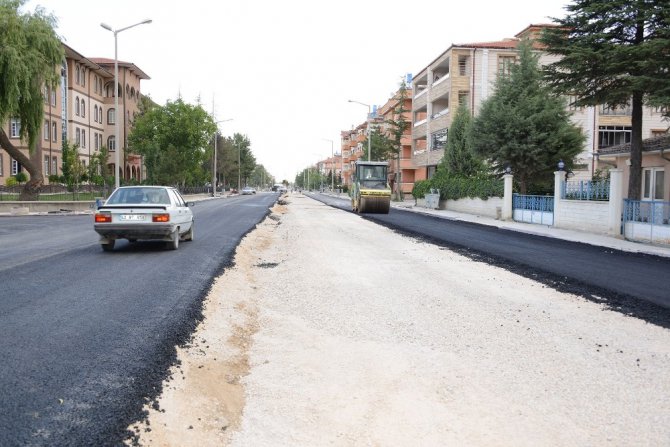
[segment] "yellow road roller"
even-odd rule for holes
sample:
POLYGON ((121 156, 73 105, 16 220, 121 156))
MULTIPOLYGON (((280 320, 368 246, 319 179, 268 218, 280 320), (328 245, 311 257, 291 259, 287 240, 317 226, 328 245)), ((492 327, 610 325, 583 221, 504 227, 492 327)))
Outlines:
POLYGON ((388 170, 388 162, 357 161, 355 165, 355 174, 353 178, 352 187, 350 191, 353 211, 360 213, 375 213, 388 214, 390 209, 391 191, 387 178, 388 170))

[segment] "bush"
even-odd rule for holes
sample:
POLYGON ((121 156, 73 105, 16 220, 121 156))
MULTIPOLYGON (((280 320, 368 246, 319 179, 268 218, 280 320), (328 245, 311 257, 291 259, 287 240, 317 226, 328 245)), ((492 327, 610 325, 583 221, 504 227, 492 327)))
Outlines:
POLYGON ((19 184, 23 183, 27 181, 28 181, 28 177, 26 173, 22 171, 20 172, 18 172, 14 177, 19 184))
POLYGON ((431 188, 431 180, 420 180, 415 182, 412 190, 412 196, 416 199, 424 198, 426 193, 428 193, 431 188))
POLYGON ((14 177, 8 177, 5 181, 5 185, 8 187, 12 187, 18 185, 18 182, 16 178, 14 177))
POLYGON ((429 180, 419 181, 415 183, 412 194, 416 198, 422 198, 432 189, 438 189, 440 192, 440 199, 444 200, 448 199, 455 200, 463 198, 476 198, 487 199, 490 197, 502 197, 504 194, 504 183, 502 179, 497 178, 493 178, 484 174, 478 176, 468 177, 459 177, 449 174, 443 170, 439 170, 434 177, 429 180))

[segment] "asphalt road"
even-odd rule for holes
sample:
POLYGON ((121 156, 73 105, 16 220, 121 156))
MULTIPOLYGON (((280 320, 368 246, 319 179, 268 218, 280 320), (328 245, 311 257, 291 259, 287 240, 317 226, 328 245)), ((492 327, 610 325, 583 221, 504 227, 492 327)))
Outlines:
POLYGON ((193 209, 196 220, 195 241, 182 243, 177 251, 166 250, 161 242, 117 243, 115 251, 108 253, 101 251, 90 215, 68 216, 33 216, 0 218, 0 438, 1 446, 32 445, 116 445, 131 435, 126 429, 129 423, 140 418, 143 404, 157 395, 161 383, 175 357, 175 346, 186 341, 202 316, 202 301, 216 275, 230 263, 235 249, 242 237, 264 218, 277 198, 278 194, 260 194, 199 202, 193 209))
MULTIPOLYGON (((608 248, 522 233, 489 226, 440 218, 393 208, 389 214, 365 214, 363 217, 396 230, 458 251, 467 256, 502 267, 538 281, 559 290, 577 294, 594 301, 602 302, 613 309, 670 328, 670 289, 668 279, 670 272, 670 258, 619 251, 608 248)), ((338 209, 350 210, 350 201, 319 194, 311 196, 338 209)))

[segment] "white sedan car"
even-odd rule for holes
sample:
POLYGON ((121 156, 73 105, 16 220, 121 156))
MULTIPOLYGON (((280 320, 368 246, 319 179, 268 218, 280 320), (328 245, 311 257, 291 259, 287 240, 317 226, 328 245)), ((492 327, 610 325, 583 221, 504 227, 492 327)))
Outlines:
POLYGON ((194 237, 194 217, 190 208, 194 203, 186 203, 176 188, 161 186, 128 186, 116 189, 103 205, 99 207, 95 215, 94 229, 101 236, 100 243, 104 251, 112 251, 117 239, 126 239, 132 242, 139 240, 164 240, 171 249, 177 250, 180 240, 192 241, 194 237))

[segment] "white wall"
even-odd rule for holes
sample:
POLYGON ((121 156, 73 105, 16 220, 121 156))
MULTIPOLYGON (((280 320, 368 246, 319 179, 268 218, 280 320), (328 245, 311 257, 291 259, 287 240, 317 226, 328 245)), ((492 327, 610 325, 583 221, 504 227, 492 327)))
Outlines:
POLYGON ((496 197, 492 197, 486 200, 483 200, 479 198, 471 198, 455 200, 446 200, 446 209, 452 211, 496 218, 497 217, 497 208, 503 209, 503 198, 496 197))
POLYGON ((562 200, 558 211, 557 222, 560 222, 560 228, 583 231, 594 233, 607 234, 609 230, 609 202, 580 201, 578 200, 562 200))

